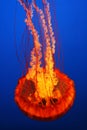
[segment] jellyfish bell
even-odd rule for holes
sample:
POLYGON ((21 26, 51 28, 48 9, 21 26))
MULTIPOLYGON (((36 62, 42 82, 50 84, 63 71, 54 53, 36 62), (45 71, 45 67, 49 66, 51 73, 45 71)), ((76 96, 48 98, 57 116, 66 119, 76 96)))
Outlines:
POLYGON ((29 65, 30 63, 30 67, 28 67, 26 74, 21 78, 20 78, 17 86, 15 90, 15 101, 18 105, 21 110, 30 117, 35 119, 46 120, 50 120, 58 118, 63 115, 70 109, 73 104, 75 98, 75 94, 74 81, 69 78, 66 74, 62 73, 59 69, 55 68, 55 63, 54 58, 56 42, 51 22, 50 6, 47 0, 42 0, 42 5, 43 3, 44 10, 40 9, 37 5, 36 1, 32 0, 32 1, 28 8, 26 5, 27 2, 29 5, 28 1, 19 0, 20 3, 23 7, 26 13, 26 17, 25 22, 27 26, 33 37, 33 42, 34 44, 30 55, 31 59, 29 65), (40 21, 43 32, 43 35, 44 43, 41 44, 40 37, 41 33, 39 36, 38 31, 37 29, 36 29, 32 19, 34 16, 33 12, 33 8, 39 16, 40 21), (44 65, 43 66, 42 61, 44 61, 44 65))

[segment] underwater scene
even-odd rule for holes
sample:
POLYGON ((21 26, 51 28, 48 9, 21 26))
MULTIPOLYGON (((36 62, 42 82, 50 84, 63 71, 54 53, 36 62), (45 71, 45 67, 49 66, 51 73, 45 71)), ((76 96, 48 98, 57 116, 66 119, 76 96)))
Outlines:
POLYGON ((86 95, 87 87, 86 77, 87 71, 87 15, 86 0, 68 0, 64 1, 56 0, 15 0, 11 1, 9 0, 7 1, 1 1, 0 8, 1 12, 0 29, 0 46, 1 44, 0 51, 0 89, 0 130, 12 129, 31 130, 36 129, 40 130, 41 129, 45 130, 50 129, 55 129, 65 130, 63 129, 71 130, 75 129, 80 130, 87 130, 87 94, 86 95))

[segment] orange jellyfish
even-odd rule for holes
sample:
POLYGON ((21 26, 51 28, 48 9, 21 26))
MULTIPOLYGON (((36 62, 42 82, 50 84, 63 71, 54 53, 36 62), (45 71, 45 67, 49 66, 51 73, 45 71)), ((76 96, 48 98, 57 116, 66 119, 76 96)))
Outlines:
POLYGON ((75 94, 74 81, 71 79, 57 68, 55 68, 55 62, 54 58, 56 42, 53 30, 51 21, 50 6, 48 1, 46 0, 42 0, 42 2, 44 10, 40 8, 37 4, 36 0, 32 0, 31 3, 27 0, 26 1, 22 0, 18 0, 23 7, 26 13, 26 17, 25 22, 27 26, 33 37, 33 41, 34 45, 31 51, 31 56, 30 54, 31 59, 29 65, 30 63, 30 67, 28 67, 28 70, 25 75, 21 78, 20 78, 17 86, 15 90, 15 101, 21 110, 30 117, 35 119, 46 120, 52 120, 58 118, 63 115, 70 109, 74 102, 75 96, 75 94), (40 23, 43 31, 44 39, 44 43, 42 44, 39 39, 40 37, 36 28, 35 27, 32 19, 34 16, 33 10, 35 10, 39 17, 40 23), (42 57, 44 60, 44 66, 42 63, 42 57))

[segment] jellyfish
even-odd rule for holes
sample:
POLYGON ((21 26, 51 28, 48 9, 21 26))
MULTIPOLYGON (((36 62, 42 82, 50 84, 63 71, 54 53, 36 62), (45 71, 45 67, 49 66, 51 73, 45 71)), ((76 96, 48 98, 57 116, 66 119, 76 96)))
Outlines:
POLYGON ((53 120, 58 118, 65 114, 72 106, 74 102, 75 96, 75 88, 74 81, 67 76, 67 75, 60 71, 60 69, 55 67, 56 61, 54 57, 54 56, 56 52, 56 40, 52 26, 50 9, 50 5, 48 1, 46 0, 41 0, 43 7, 43 9, 40 8, 37 3, 36 0, 31 0, 31 2, 27 0, 18 0, 21 5, 23 8, 26 14, 25 22, 27 26, 28 31, 30 32, 33 38, 33 47, 30 53, 30 62, 27 58, 27 62, 28 61, 30 66, 29 66, 25 75, 19 79, 17 86, 16 86, 14 99, 20 109, 21 110, 29 117, 34 119, 45 120, 53 120), (38 30, 35 26, 33 20, 34 14, 34 10, 39 17, 37 18, 39 19, 42 33, 39 34, 38 30), (43 32, 43 39, 41 44, 40 38, 42 34, 43 32))

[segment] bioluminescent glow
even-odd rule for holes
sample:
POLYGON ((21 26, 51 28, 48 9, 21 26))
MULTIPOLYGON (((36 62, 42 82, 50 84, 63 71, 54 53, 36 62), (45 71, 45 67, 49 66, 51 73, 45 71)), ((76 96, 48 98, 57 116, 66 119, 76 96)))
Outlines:
POLYGON ((68 76, 63 73, 57 68, 55 67, 56 61, 54 58, 56 51, 55 46, 56 48, 56 40, 52 26, 51 19, 50 5, 48 1, 46 0, 41 0, 43 8, 42 10, 37 4, 36 0, 32 0, 30 3, 28 0, 18 0, 21 5, 24 9, 25 10, 26 16, 25 22, 28 28, 28 31, 30 31, 33 38, 33 48, 32 48, 30 57, 31 57, 30 63, 30 67, 28 67, 28 70, 25 75, 21 78, 20 79, 15 91, 15 100, 21 110, 25 113, 30 117, 35 119, 46 120, 50 120, 58 118, 62 115, 64 115, 70 108, 73 104, 75 98, 75 94, 74 83, 68 76), (39 19, 41 28, 42 29, 42 33, 39 34, 38 30, 36 28, 32 19, 33 19, 34 16, 33 9, 38 16, 37 18, 39 19), (43 33, 43 43, 40 42, 40 38, 42 34, 43 33))

